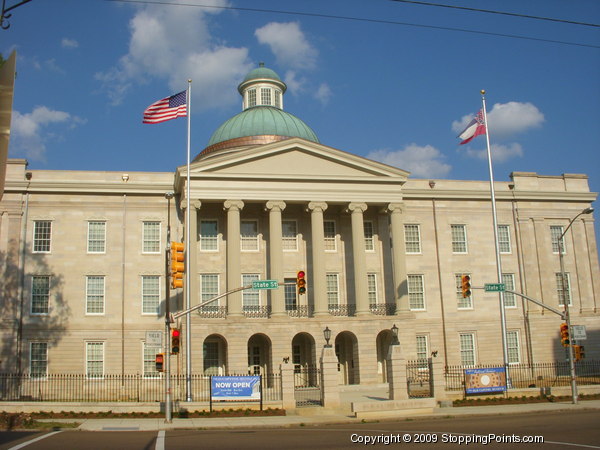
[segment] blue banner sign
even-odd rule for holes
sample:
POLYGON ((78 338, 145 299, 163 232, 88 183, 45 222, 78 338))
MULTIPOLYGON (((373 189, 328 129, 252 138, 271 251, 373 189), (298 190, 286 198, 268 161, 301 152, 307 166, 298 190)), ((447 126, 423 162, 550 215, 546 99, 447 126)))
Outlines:
POLYGON ((260 376, 213 376, 211 379, 211 396, 213 400, 260 400, 260 376))
POLYGON ((490 392, 503 392, 507 390, 506 375, 505 367, 494 367, 496 368, 465 369, 465 390, 466 394, 474 394, 490 392))

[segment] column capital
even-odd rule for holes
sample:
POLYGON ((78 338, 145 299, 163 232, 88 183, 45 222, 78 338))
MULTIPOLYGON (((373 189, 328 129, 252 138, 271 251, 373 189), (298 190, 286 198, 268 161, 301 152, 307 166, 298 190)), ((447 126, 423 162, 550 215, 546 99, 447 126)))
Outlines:
POLYGON ((281 212, 286 208, 286 203, 283 201, 269 200, 265 205, 265 210, 273 211, 277 211, 277 210, 281 212))
POLYGON ((224 210, 242 210, 244 206, 244 202, 241 200, 226 200, 224 203, 224 210))
POLYGON ((192 200, 190 203, 191 208, 198 210, 201 208, 202 202, 199 200, 192 200))
POLYGON ((328 206, 326 202, 310 202, 309 204, 308 202, 307 210, 311 211, 312 212, 324 212, 327 208, 328 206))
POLYGON ((353 202, 349 203, 346 209, 346 212, 355 213, 364 213, 367 209, 368 207, 366 203, 356 202, 353 202))
POLYGON ((385 213, 400 213, 400 214, 404 212, 405 206, 404 202, 400 202, 402 203, 391 203, 386 206, 384 210, 385 213))

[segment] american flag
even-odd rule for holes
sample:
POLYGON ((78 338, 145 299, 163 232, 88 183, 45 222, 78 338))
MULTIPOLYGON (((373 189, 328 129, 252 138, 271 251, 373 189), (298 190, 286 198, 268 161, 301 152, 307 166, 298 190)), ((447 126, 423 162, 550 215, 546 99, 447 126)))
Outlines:
POLYGON ((151 124, 164 122, 179 117, 183 117, 187 116, 187 91, 183 91, 179 93, 162 99, 152 104, 144 111, 143 122, 151 124))

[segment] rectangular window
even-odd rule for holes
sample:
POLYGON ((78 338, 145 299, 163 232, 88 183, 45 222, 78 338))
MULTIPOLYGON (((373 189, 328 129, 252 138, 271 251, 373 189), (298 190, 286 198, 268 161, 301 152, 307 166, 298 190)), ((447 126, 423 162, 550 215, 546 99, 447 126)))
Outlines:
POLYGON ((336 246, 336 225, 335 221, 325 220, 324 223, 324 247, 326 251, 336 251, 337 247, 336 246))
POLYGON ((297 222, 294 220, 282 220, 282 244, 283 250, 294 251, 298 251, 297 234, 297 222))
POLYGON ((365 221, 363 225, 364 229, 365 246, 365 250, 368 251, 373 251, 375 250, 374 241, 374 225, 372 221, 365 221))
POLYGON ((255 220, 242 220, 241 223, 241 251, 259 251, 258 228, 258 222, 255 220))
POLYGON ((86 276, 86 314, 104 314, 105 279, 105 276, 86 276))
POLYGON ((257 102, 256 89, 250 89, 247 91, 248 99, 248 107, 253 107, 257 105, 257 102))
POLYGON ((86 342, 86 374, 87 378, 102 378, 104 374, 104 342, 86 342))
POLYGON ((284 283, 285 281, 284 290, 284 295, 285 305, 286 311, 292 311, 297 309, 297 289, 295 285, 286 284, 289 283, 293 283, 297 280, 294 278, 285 278, 284 283))
POLYGON ((271 89, 269 88, 261 88, 261 104, 264 105, 272 105, 271 96, 271 89))
MULTIPOLYGON (((468 272, 463 274, 455 274, 455 280, 456 292, 458 303, 458 309, 472 309, 473 306, 472 301, 472 295, 463 299, 462 290, 462 281, 461 279, 462 275, 467 275, 472 276, 468 272)), ((473 281, 471 276, 471 285, 473 285, 473 281)))
POLYGON ((157 371, 156 368, 155 358, 157 354, 162 352, 161 346, 152 346, 145 343, 143 345, 143 376, 146 378, 156 378, 160 377, 160 372, 157 371))
POLYGON ((499 249, 501 253, 511 253, 510 229, 509 225, 498 225, 498 239, 499 249))
MULTIPOLYGON (((257 310, 260 304, 260 290, 248 289, 243 291, 242 292, 242 303, 244 310, 253 311, 257 310)), ((259 274, 242 274, 242 286, 251 285, 253 280, 259 280, 259 274)))
MULTIPOLYGON (((515 289, 514 274, 510 273, 503 273, 502 276, 502 283, 505 284, 505 288, 508 290, 514 291, 515 289)), ((516 301, 516 295, 510 292, 504 292, 504 304, 506 308, 513 308, 517 306, 516 301)))
POLYGON ((409 305, 411 310, 425 310, 424 293, 424 279, 423 275, 408 275, 407 281, 408 283, 408 287, 409 305))
POLYGON ((406 252, 415 254, 421 253, 420 232, 420 226, 417 224, 404 224, 406 252))
POLYGON ((418 362, 418 366, 420 370, 427 370, 429 365, 428 360, 429 356, 428 343, 428 335, 416 335, 416 355, 418 362))
POLYGON ((274 93, 275 95, 275 107, 280 108, 281 108, 281 91, 277 90, 276 89, 274 93))
POLYGON ((378 303, 377 286, 377 278, 375 273, 367 273, 367 284, 369 305, 375 305, 378 303))
MULTIPOLYGON (((219 295, 219 274, 200 274, 200 302, 202 303, 211 299, 219 295)), ((214 301, 202 307, 200 311, 209 312, 213 312, 218 311, 219 303, 219 299, 214 301)))
POLYGON ((143 253, 160 253, 161 236, 160 227, 160 222, 154 221, 144 221, 143 224, 143 253))
POLYGON ((87 253, 105 253, 106 247, 106 222, 102 221, 89 221, 88 224, 87 253))
POLYGON ((476 361, 475 354, 475 337, 473 333, 461 333, 459 337, 460 341, 460 345, 461 363, 464 366, 470 366, 475 365, 476 361))
POLYGON ((217 220, 200 220, 200 250, 205 251, 218 251, 218 224, 217 220))
POLYGON ((50 253, 51 249, 51 241, 52 221, 34 221, 34 225, 33 250, 34 253, 50 253))
POLYGON ((572 306, 571 294, 570 289, 570 274, 565 272, 564 276, 565 284, 563 287, 563 277, 561 272, 555 274, 556 280, 558 299, 559 305, 564 306, 566 300, 569 306, 572 306))
POLYGON ((466 229, 466 225, 458 225, 455 224, 451 225, 452 245, 452 253, 467 253, 467 244, 466 229))
POLYGON ((327 273, 326 276, 326 291, 329 308, 337 308, 339 305, 339 292, 338 273, 327 273))
POLYGON ((219 351, 219 344, 217 341, 213 341, 205 340, 203 347, 204 361, 204 375, 222 375, 221 365, 219 351))
POLYGON ((508 362, 510 364, 520 364, 520 352, 519 335, 518 331, 508 331, 506 336, 507 340, 507 344, 508 362))
POLYGON ((41 378, 46 377, 47 373, 48 359, 47 355, 48 349, 48 344, 45 342, 30 342, 30 365, 29 372, 32 377, 41 378))
POLYGON ((160 296, 160 277, 155 275, 144 275, 142 278, 142 314, 159 314, 160 296))
POLYGON ((48 314, 49 310, 50 281, 50 276, 33 276, 32 279, 31 308, 31 314, 48 314))
POLYGON ((564 236, 560 239, 563 233, 563 226, 550 226, 551 242, 552 246, 552 250, 554 254, 559 254, 560 247, 559 246, 559 238, 561 245, 562 249, 562 253, 565 254, 566 250, 564 236))

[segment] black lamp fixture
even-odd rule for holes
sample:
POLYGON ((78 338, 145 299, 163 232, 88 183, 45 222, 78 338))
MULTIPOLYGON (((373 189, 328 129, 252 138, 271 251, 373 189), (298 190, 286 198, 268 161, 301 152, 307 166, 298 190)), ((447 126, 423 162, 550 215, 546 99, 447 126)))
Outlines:
POLYGON ((392 336, 392 340, 391 344, 394 345, 399 345, 398 332, 398 327, 394 324, 391 328, 392 336))
POLYGON ((330 343, 329 344, 331 337, 331 331, 327 326, 323 331, 324 337, 326 341, 326 345, 325 346, 326 348, 330 348, 332 347, 330 343))

